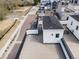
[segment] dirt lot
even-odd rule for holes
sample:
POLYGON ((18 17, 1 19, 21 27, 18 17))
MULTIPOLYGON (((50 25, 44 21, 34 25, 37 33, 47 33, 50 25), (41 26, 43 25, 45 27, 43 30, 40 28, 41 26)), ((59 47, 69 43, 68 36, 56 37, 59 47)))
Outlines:
POLYGON ((4 34, 14 25, 15 21, 13 20, 2 20, 4 21, 0 21, 0 40, 4 34))
POLYGON ((2 20, 4 21, 0 21, 0 31, 2 31, 8 27, 10 27, 14 22, 14 20, 2 20))
MULTIPOLYGON (((11 27, 11 25, 16 21, 10 19, 13 19, 12 16, 19 16, 20 17, 26 14, 27 14, 27 13, 32 6, 29 6, 25 7, 21 7, 13 11, 13 13, 7 16, 9 18, 6 18, 10 20, 6 20, 0 21, 0 31, 3 31, 3 30, 9 28, 7 27, 11 27)), ((13 33, 17 27, 19 25, 20 21, 17 21, 15 25, 11 28, 9 32, 7 33, 6 34, 0 41, 0 48, 2 48, 10 37, 13 33)), ((1 33, 2 33, 3 32, 1 32, 1 33)))
MULTIPOLYGON (((19 24, 21 22, 17 21, 16 21, 15 25, 9 30, 11 31, 8 31, 5 35, 0 41, 0 48, 2 48, 10 37, 12 35, 16 28, 19 24)), ((9 24, 10 25, 8 21, 6 24, 4 22, 4 26, 8 25, 9 24), (8 24, 7 25, 7 23, 8 23, 8 24)))
POLYGON ((17 15, 22 16, 26 14, 27 14, 27 13, 32 6, 28 6, 26 7, 21 7, 13 11, 13 13, 17 13, 17 15))

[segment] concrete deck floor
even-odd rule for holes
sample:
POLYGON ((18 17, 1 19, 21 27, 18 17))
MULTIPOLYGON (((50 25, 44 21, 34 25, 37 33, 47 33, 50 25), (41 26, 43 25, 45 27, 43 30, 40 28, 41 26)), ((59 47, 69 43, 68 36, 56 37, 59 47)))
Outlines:
POLYGON ((79 41, 73 36, 74 35, 69 32, 69 34, 64 34, 64 38, 70 49, 75 58, 75 59, 79 59, 79 41))
POLYGON ((22 50, 20 55, 19 59, 64 59, 63 53, 59 45, 60 44, 43 44, 42 42, 42 38, 38 35, 34 36, 36 35, 31 35, 27 36, 27 37, 22 50))

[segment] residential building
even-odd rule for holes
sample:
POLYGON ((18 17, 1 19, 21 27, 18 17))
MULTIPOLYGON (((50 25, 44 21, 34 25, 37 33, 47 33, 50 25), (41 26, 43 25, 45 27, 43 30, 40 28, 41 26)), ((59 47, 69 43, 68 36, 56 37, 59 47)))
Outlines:
POLYGON ((79 40, 79 15, 70 15, 68 21, 67 26, 69 30, 73 33, 78 40, 79 40))
POLYGON ((64 30, 62 26, 59 22, 56 17, 52 16, 43 16, 43 43, 59 43, 59 42, 63 37, 64 30))

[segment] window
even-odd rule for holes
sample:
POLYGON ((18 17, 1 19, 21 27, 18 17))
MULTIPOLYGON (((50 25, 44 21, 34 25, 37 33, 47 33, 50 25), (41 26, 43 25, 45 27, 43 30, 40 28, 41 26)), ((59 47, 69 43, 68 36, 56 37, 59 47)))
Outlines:
POLYGON ((78 30, 78 26, 76 26, 76 30, 78 30))
POLYGON ((74 22, 71 22, 71 26, 73 23, 74 22))
POLYGON ((54 35, 52 34, 51 34, 52 36, 54 35))
POLYGON ((56 34, 56 38, 59 38, 59 34, 56 34))
POLYGON ((69 18, 68 16, 66 20, 70 19, 69 18))

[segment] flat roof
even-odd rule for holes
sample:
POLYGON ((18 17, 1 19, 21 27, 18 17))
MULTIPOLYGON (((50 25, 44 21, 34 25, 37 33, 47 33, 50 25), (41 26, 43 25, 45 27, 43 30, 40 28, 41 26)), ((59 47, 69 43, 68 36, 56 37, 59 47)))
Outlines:
POLYGON ((65 57, 61 48, 59 44, 44 44, 42 43, 43 37, 42 36, 43 34, 39 35, 29 35, 27 36, 24 44, 20 55, 19 58, 20 59, 65 59, 65 57))
POLYGON ((70 16, 79 22, 79 15, 70 15, 70 16))
POLYGON ((43 16, 42 20, 43 18, 43 28, 46 29, 63 29, 62 25, 59 23, 58 19, 54 16, 43 16))

